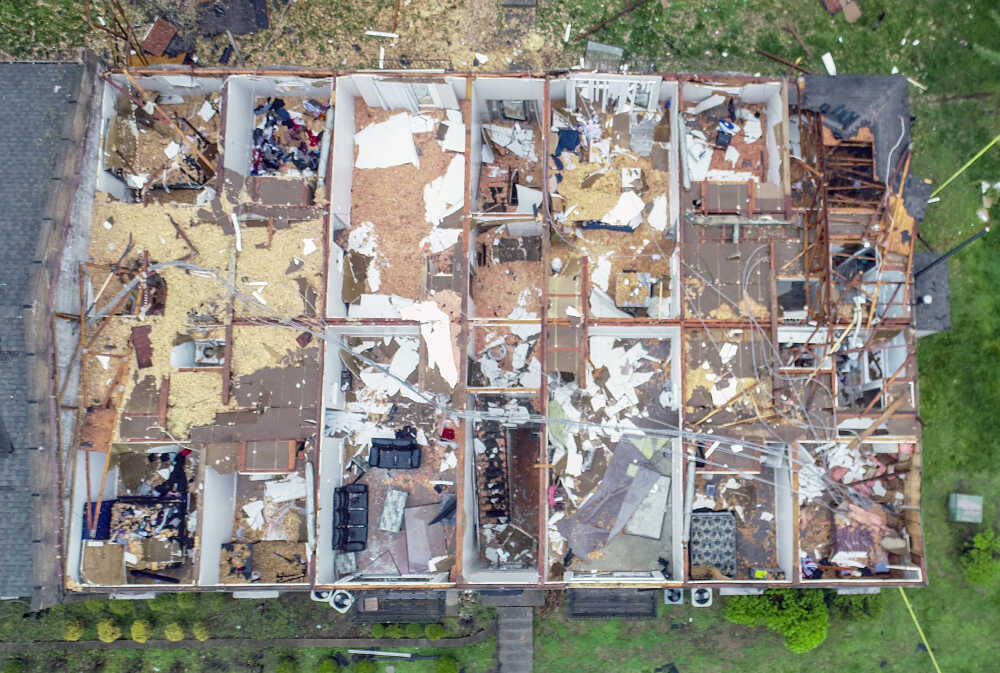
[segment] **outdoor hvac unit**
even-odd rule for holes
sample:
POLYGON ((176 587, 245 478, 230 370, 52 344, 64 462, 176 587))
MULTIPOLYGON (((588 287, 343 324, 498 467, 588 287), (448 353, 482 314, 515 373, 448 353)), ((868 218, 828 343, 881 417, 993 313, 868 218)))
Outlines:
POLYGON ((202 340, 200 341, 195 341, 194 361, 196 366, 218 366, 222 364, 224 359, 224 342, 212 340, 202 340))

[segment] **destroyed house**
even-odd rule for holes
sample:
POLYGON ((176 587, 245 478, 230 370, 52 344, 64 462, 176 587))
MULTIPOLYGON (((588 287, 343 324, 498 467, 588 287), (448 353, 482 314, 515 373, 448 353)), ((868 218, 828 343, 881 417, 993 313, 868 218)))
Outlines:
POLYGON ((901 77, 761 77, 574 74, 551 76, 421 73, 257 74, 135 70, 106 72, 94 125, 99 141, 86 248, 79 253, 80 320, 76 352, 59 375, 65 456, 64 574, 67 590, 125 595, 183 588, 240 592, 466 587, 858 587, 923 584, 927 579, 920 517, 921 459, 912 256, 926 183, 910 174, 908 93, 901 77))

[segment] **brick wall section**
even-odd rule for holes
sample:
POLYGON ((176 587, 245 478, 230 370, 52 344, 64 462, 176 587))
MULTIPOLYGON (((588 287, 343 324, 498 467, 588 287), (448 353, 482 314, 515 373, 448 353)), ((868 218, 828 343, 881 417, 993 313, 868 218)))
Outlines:
POLYGON ((30 469, 31 440, 38 437, 38 429, 30 427, 39 414, 32 406, 49 404, 28 382, 37 358, 45 359, 44 351, 34 356, 37 344, 25 342, 25 305, 33 304, 32 283, 39 233, 52 224, 46 223, 54 191, 68 188, 62 176, 64 163, 76 142, 65 132, 77 111, 76 99, 84 69, 81 64, 27 63, 0 63, 0 91, 5 92, 0 108, 0 417, 14 451, 0 450, 0 597, 31 595, 33 585, 31 508, 33 499, 30 469))

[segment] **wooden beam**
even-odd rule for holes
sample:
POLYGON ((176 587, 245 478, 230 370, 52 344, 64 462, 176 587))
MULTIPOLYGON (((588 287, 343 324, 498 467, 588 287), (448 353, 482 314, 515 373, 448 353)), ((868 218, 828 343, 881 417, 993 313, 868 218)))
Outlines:
POLYGON ((907 401, 907 395, 900 395, 887 407, 883 411, 880 415, 870 426, 866 428, 856 437, 849 442, 848 449, 853 450, 862 442, 874 433, 883 422, 884 422, 907 401))

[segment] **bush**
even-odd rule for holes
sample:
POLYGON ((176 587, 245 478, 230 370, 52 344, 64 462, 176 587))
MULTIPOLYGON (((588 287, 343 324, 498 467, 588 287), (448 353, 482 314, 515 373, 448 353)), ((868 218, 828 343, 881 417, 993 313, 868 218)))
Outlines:
POLYGON ((445 637, 447 632, 445 627, 439 623, 434 623, 430 624, 427 624, 425 628, 425 636, 431 640, 439 640, 445 637))
POLYGON ((107 603, 107 608, 115 616, 126 618, 134 616, 135 613, 133 601, 129 600, 109 600, 107 603))
POLYGON ((169 594, 159 594, 153 599, 146 601, 146 605, 153 614, 160 615, 169 615, 174 613, 177 608, 177 603, 173 595, 169 594))
POLYGON ((371 635, 373 638, 380 639, 385 637, 386 631, 386 627, 382 624, 376 623, 371 626, 371 635))
POLYGON ((377 665, 372 659, 364 659, 354 663, 352 669, 354 673, 377 673, 377 665))
POLYGON ((829 617, 822 590, 769 589, 764 594, 755 596, 733 596, 728 599, 724 611, 724 616, 729 621, 750 626, 766 626, 782 634, 787 648, 792 652, 803 653, 815 648, 826 639, 829 617))
POLYGON ((207 611, 214 613, 222 611, 226 607, 228 600, 228 594, 221 592, 206 592, 200 594, 200 601, 207 611))
POLYGON ((458 673, 458 664, 454 657, 449 655, 445 655, 436 660, 434 668, 435 673, 458 673))
POLYGON ((961 564, 966 576, 967 581, 971 584, 984 586, 992 584, 1000 578, 1000 539, 993 530, 987 529, 975 535, 968 545, 966 551, 960 560, 961 564))
POLYGON ((110 619, 104 619, 97 623, 97 634, 100 641, 107 643, 112 642, 120 638, 122 634, 121 627, 114 621, 110 619))
POLYGON ((184 632, 182 626, 176 622, 171 622, 164 627, 164 637, 171 642, 178 642, 184 639, 184 632))
POLYGON ((164 673, 173 668, 176 660, 176 650, 149 648, 142 651, 143 668, 148 671, 152 671, 160 673, 164 673))
POLYGON ((420 624, 414 623, 410 623, 405 626, 405 633, 407 638, 414 639, 421 638, 424 634, 424 627, 420 624))
POLYGON ((63 638, 65 641, 74 642, 79 641, 82 637, 84 633, 84 625, 79 619, 68 619, 63 626, 63 638))
POLYGON ((18 659, 10 659, 3 664, 2 673, 25 673, 26 669, 24 662, 18 659))
POLYGON ((338 673, 340 667, 337 661, 332 658, 328 657, 320 660, 317 664, 314 673, 338 673))
POLYGON ((193 592, 180 592, 176 594, 176 602, 179 609, 187 611, 195 608, 198 600, 197 595, 193 592))
POLYGON ((292 657, 284 656, 278 660, 275 666, 275 673, 296 673, 296 662, 292 657))
POLYGON ((884 601, 881 593, 873 594, 849 595, 842 595, 832 592, 828 602, 831 616, 850 621, 864 621, 880 617, 884 610, 884 601))
POLYGON ((83 608, 88 612, 92 614, 102 614, 111 601, 110 601, 92 599, 83 601, 83 608))
POLYGON ((402 638, 403 634, 403 628, 398 624, 389 624, 385 629, 385 637, 391 639, 395 639, 402 638))
POLYGON ((198 641, 204 642, 210 638, 210 631, 207 624, 205 622, 197 621, 191 625, 192 634, 198 641))
POLYGON ((152 634, 152 626, 150 622, 146 620, 135 620, 132 624, 130 630, 131 637, 135 642, 142 643, 147 642, 152 634))

